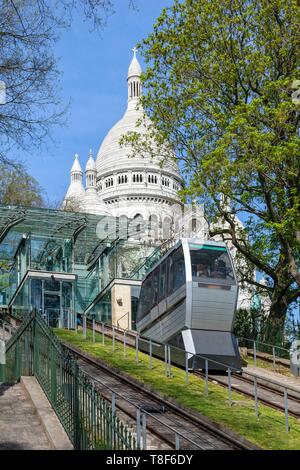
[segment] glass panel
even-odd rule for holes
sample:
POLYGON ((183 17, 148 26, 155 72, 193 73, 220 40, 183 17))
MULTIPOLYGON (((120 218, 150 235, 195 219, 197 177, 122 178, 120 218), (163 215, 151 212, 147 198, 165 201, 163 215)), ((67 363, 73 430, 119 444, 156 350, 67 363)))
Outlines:
POLYGON ((42 281, 38 279, 31 279, 31 306, 35 308, 40 312, 41 312, 42 308, 42 281))
POLYGON ((165 298, 166 294, 166 276, 167 260, 166 260, 161 264, 160 268, 159 285, 159 301, 160 301, 165 298))
POLYGON ((158 296, 159 278, 159 267, 155 269, 153 273, 153 279, 151 289, 151 298, 152 296, 151 308, 158 304, 158 296))
POLYGON ((61 299, 60 295, 56 294, 44 294, 44 312, 46 316, 47 322, 50 327, 57 327, 58 325, 58 320, 60 316, 61 312, 60 308, 61 306, 61 299))
POLYGON ((72 306, 72 283, 63 281, 65 282, 62 282, 62 307, 65 308, 71 308, 72 306))
POLYGON ((89 310, 88 315, 90 317, 95 317, 96 321, 101 321, 107 323, 111 323, 111 289, 89 310))
POLYGON ((151 273, 142 284, 141 293, 141 299, 140 299, 138 311, 137 316, 137 322, 141 320, 142 318, 148 314, 150 309, 151 293, 152 277, 152 273, 151 273))
POLYGON ((229 256, 226 247, 207 245, 200 245, 189 243, 191 257, 192 273, 192 279, 196 282, 210 282, 213 280, 214 283, 227 284, 232 285, 236 284, 229 256))
POLYGON ((47 291, 52 291, 59 292, 60 290, 60 281, 57 281, 53 279, 49 279, 44 281, 44 290, 47 291))
POLYGON ((182 246, 168 256, 168 295, 171 295, 185 283, 185 265, 183 251, 182 246))
POLYGON ((131 316, 132 328, 135 329, 136 329, 136 322, 138 305, 140 293, 140 287, 138 286, 132 286, 131 289, 131 316))

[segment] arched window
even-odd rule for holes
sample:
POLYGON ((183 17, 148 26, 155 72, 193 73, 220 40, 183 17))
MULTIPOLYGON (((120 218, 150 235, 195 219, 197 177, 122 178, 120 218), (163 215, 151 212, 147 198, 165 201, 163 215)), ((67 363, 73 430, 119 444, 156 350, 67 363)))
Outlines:
POLYGON ((149 231, 148 233, 150 238, 154 240, 157 240, 159 237, 159 223, 158 216, 154 214, 155 215, 150 215, 149 220, 149 231))
POLYGON ((163 239, 166 240, 171 239, 172 221, 170 217, 165 217, 163 220, 162 229, 163 235, 163 239))
POLYGON ((144 222, 143 218, 141 214, 136 214, 133 218, 133 220, 130 225, 130 236, 137 239, 141 239, 144 229, 144 222))

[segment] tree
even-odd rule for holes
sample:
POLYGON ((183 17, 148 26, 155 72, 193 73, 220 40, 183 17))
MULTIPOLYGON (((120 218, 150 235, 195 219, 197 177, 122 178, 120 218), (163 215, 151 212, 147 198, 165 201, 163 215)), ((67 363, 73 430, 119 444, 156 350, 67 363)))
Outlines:
MULTIPOLYGON (((39 147, 50 134, 53 126, 64 123, 66 107, 61 104, 58 96, 59 84, 59 72, 56 58, 53 52, 53 46, 63 28, 68 27, 72 21, 72 16, 75 11, 80 11, 83 19, 88 19, 92 24, 94 29, 101 29, 105 24, 107 17, 113 13, 113 0, 56 0, 52 2, 45 0, 0 0, 0 161, 7 162, 11 160, 8 155, 11 150, 18 148, 31 151, 33 146, 39 147), (6 90, 6 100, 4 96, 4 85, 6 90)), ((128 5, 134 7, 133 0, 128 5)))
POLYGON ((44 205, 42 190, 39 184, 32 176, 28 174, 23 165, 6 166, 3 162, 0 166, 0 204, 4 204, 19 205, 27 207, 31 207, 33 206, 40 207, 44 205))
POLYGON ((300 113, 298 94, 295 87, 300 76, 300 37, 299 33, 300 15, 299 2, 295 0, 202 0, 187 0, 183 2, 175 0, 173 6, 164 10, 154 26, 153 32, 139 45, 148 67, 142 79, 146 91, 142 99, 144 110, 151 120, 146 139, 137 132, 129 134, 122 140, 131 143, 134 154, 141 151, 152 151, 150 142, 154 137, 159 148, 167 141, 176 154, 188 182, 184 194, 204 201, 210 226, 210 234, 231 241, 245 261, 239 268, 242 281, 271 296, 270 315, 283 325, 287 310, 300 295, 300 146, 299 127, 300 113), (254 268, 265 274, 269 282, 262 284, 253 277, 254 268))

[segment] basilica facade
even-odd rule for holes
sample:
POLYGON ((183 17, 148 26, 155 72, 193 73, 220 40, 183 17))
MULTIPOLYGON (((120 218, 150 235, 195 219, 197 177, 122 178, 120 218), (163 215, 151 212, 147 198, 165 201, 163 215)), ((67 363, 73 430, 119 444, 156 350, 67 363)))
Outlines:
POLYGON ((206 236, 207 230, 201 205, 187 211, 177 193, 183 186, 183 181, 174 154, 167 160, 159 156, 140 155, 132 157, 132 149, 128 146, 120 144, 120 139, 128 132, 136 131, 142 133, 147 131, 141 126, 137 128, 137 121, 144 115, 139 100, 142 92, 141 75, 142 71, 134 49, 134 54, 127 73, 127 108, 122 118, 111 128, 101 144, 95 162, 91 150, 83 173, 77 154, 71 170, 71 181, 63 203, 64 207, 89 213, 102 214, 133 220, 155 227, 155 238, 163 239, 170 236, 170 227, 176 227, 174 221, 178 221, 176 231, 178 236, 182 235, 189 236, 193 233, 199 236, 206 236), (185 234, 177 231, 182 229, 182 219, 186 224, 185 234))

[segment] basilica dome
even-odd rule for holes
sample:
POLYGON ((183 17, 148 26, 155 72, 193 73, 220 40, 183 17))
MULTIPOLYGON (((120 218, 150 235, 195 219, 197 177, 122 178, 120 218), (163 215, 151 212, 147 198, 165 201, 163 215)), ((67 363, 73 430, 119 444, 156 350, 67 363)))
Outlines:
MULTIPOLYGON (((128 103, 127 108, 123 116, 110 130, 104 139, 99 149, 96 162, 98 187, 100 191, 106 189, 105 182, 105 177, 113 173, 116 175, 136 171, 148 172, 155 173, 160 174, 164 173, 166 177, 170 177, 176 181, 175 185, 177 190, 182 181, 174 156, 170 155, 168 159, 161 164, 162 157, 139 154, 132 157, 132 149, 128 146, 120 146, 120 139, 128 132, 132 131, 143 134, 147 131, 146 126, 142 125, 137 127, 137 121, 143 117, 143 110, 139 102, 139 98, 142 90, 140 77, 141 73, 141 67, 137 59, 135 53, 128 70, 127 82, 128 84, 128 103)), ((146 175, 143 182, 149 182, 146 175)))

